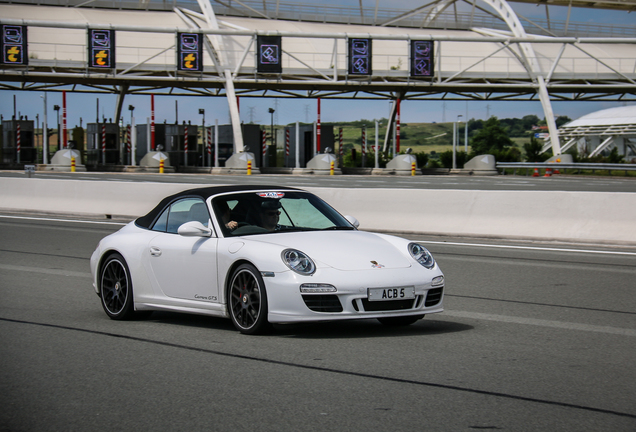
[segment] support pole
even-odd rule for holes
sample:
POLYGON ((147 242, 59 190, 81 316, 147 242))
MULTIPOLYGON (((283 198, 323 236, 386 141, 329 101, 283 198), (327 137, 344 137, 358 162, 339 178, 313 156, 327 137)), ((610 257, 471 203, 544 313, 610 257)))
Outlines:
POLYGON ((296 125, 296 130, 295 128, 296 135, 295 140, 296 138, 295 151, 295 166, 296 168, 300 168, 300 153, 299 155, 300 141, 299 123, 297 120, 296 125))
POLYGON ((234 139, 234 150, 236 153, 240 153, 244 151, 244 145, 240 120, 240 116, 238 108, 238 104, 235 92, 230 69, 225 69, 225 79, 226 95, 229 107, 234 139))
POLYGON ((62 148, 65 149, 68 147, 67 124, 67 114, 66 95, 66 91, 63 91, 63 105, 62 126, 62 135, 63 137, 62 148))
POLYGON ((218 158, 219 148, 219 134, 218 123, 218 119, 215 119, 214 143, 214 167, 218 168, 219 164, 218 158))
POLYGON ((135 124, 135 118, 131 116, 131 166, 136 166, 136 156, 137 140, 135 124))
POLYGON ((151 112, 150 133, 150 147, 152 151, 155 151, 155 113, 154 98, 154 94, 151 94, 151 112))
POLYGON ((47 109, 47 92, 44 92, 43 101, 44 106, 43 121, 43 164, 46 165, 48 164, 48 132, 47 109))
POLYGON ((378 120, 375 120, 375 143, 374 141, 375 149, 375 168, 379 168, 379 124, 378 120))
POLYGON ((554 156, 562 154, 558 132, 553 111, 552 108, 550 99, 546 84, 544 80, 543 76, 538 76, 537 81, 539 85, 539 95, 543 108, 548 129, 550 136, 550 140, 554 156))
POLYGON ((321 100, 319 96, 317 99, 317 115, 316 136, 316 153, 320 153, 321 149, 321 100))

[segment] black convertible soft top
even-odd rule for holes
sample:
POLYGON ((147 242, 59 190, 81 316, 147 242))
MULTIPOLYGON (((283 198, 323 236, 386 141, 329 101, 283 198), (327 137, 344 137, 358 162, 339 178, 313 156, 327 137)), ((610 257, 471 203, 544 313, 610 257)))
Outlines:
POLYGON ((205 187, 185 190, 167 197, 162 200, 158 205, 147 214, 135 220, 135 224, 141 228, 150 229, 155 220, 168 205, 177 200, 184 197, 199 197, 205 200, 211 196, 224 193, 252 191, 287 190, 292 190, 299 191, 300 189, 289 187, 271 186, 249 185, 228 185, 224 186, 219 186, 205 187))

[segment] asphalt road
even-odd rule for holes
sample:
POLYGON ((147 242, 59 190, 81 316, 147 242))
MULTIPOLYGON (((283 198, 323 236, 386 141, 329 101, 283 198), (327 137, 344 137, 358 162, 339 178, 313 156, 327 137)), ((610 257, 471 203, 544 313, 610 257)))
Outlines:
POLYGON ((632 249, 576 250, 566 246, 510 243, 467 244, 461 240, 421 238, 432 251, 446 274, 446 312, 429 316, 408 328, 387 328, 374 321, 278 326, 273 334, 260 337, 243 336, 234 330, 229 320, 172 313, 156 313, 142 321, 122 322, 108 320, 90 284, 89 257, 100 238, 120 227, 111 221, 67 222, 0 217, 0 431, 206 430, 259 431, 463 431, 486 430, 531 431, 636 431, 636 294, 636 251, 632 249))
MULTIPOLYGON (((95 181, 124 181, 186 183, 204 185, 237 184, 253 184, 298 187, 321 187, 429 189, 493 190, 576 191, 605 192, 636 192, 636 177, 605 177, 556 175, 549 177, 514 176, 510 175, 488 176, 435 175, 419 176, 377 176, 347 175, 331 176, 309 175, 298 176, 286 175, 251 175, 167 174, 130 173, 95 173, 91 172, 75 173, 65 173, 64 172, 36 172, 33 178, 46 179, 69 179, 95 181)), ((0 171, 0 179, 4 177, 13 177, 22 178, 26 177, 24 172, 16 171, 0 171)))

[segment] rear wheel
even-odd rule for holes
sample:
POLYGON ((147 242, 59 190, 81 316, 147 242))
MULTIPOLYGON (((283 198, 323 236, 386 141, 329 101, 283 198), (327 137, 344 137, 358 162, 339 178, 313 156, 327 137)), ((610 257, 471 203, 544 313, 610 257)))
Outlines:
POLYGON ((406 326, 410 325, 423 318, 425 315, 418 315, 416 316, 409 316, 393 317, 379 318, 378 321, 384 325, 391 326, 406 326))
POLYGON ((101 268, 100 277, 100 281, 101 303, 106 313, 111 319, 118 320, 124 320, 133 318, 135 314, 134 309, 132 283, 127 264, 123 257, 116 253, 109 256, 101 268))
POLYGON ((268 308, 267 297, 265 287, 261 276, 257 269, 250 264, 243 264, 236 269, 232 275, 229 290, 228 303, 229 313, 235 327, 243 334, 261 334, 266 332, 271 327, 267 320, 268 308))

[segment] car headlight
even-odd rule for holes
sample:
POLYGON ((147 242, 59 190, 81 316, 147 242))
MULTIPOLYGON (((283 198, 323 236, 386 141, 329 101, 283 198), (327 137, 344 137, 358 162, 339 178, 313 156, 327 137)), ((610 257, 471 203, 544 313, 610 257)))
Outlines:
POLYGON ((293 249, 287 249, 282 252, 281 257, 284 263, 292 270, 302 275, 310 275, 314 273, 316 269, 314 262, 304 253, 300 251, 293 249))
POLYGON ((409 243, 408 248, 409 252, 413 258, 417 261, 423 266, 429 269, 433 268, 435 264, 435 260, 429 251, 418 243, 409 243))

